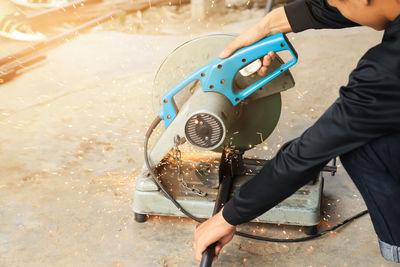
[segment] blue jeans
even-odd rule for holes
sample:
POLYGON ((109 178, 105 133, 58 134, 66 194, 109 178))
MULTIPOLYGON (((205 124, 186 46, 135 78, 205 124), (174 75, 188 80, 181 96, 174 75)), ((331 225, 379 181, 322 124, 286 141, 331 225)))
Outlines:
POLYGON ((400 262, 400 133, 396 133, 388 136, 381 137, 363 146, 341 156, 342 164, 360 192, 368 208, 373 225, 379 239, 379 243, 382 255, 385 259, 395 262, 400 262))

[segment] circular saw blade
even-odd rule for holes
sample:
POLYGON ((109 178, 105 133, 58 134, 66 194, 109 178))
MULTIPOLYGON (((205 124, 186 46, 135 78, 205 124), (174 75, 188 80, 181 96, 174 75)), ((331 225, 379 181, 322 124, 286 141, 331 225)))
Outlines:
MULTIPOLYGON (((194 71, 218 56, 221 51, 230 43, 235 39, 236 35, 219 33, 202 36, 189 41, 176 48, 163 62, 159 68, 156 74, 153 86, 153 108, 156 113, 162 108, 162 98, 164 94, 179 82, 194 71)), ((270 135, 276 126, 280 116, 281 106, 281 98, 279 92, 272 95, 264 97, 250 97, 235 107, 235 112, 236 116, 235 120, 227 129, 227 138, 223 145, 245 150, 249 149, 260 143, 270 135)), ((175 102, 178 109, 187 101, 195 90, 202 86, 198 81, 190 84, 186 87, 174 97, 175 102)), ((254 75, 246 77, 236 74, 234 84, 239 88, 244 88, 260 79, 259 75, 254 75)), ((277 57, 273 64, 282 64, 281 60, 277 57)), ((221 151, 220 147, 213 151, 221 151)))

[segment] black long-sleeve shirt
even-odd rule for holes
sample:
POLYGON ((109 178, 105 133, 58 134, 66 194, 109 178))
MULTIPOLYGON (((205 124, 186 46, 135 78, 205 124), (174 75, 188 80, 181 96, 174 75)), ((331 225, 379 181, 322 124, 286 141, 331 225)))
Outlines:
MULTIPOLYGON (((381 43, 368 51, 360 60, 356 68, 351 72, 348 84, 340 88, 340 96, 315 123, 299 137, 283 145, 275 157, 259 173, 242 185, 231 200, 227 202, 223 211, 223 218, 233 226, 252 220, 270 209, 292 194, 316 176, 325 164, 332 158, 353 150, 379 137, 400 131, 400 15, 395 20, 387 26, 381 43)), ((285 11, 293 31, 298 32, 308 29, 333 28, 345 28, 359 25, 342 16, 338 10, 330 6, 324 0, 301 0, 285 6, 285 11)))

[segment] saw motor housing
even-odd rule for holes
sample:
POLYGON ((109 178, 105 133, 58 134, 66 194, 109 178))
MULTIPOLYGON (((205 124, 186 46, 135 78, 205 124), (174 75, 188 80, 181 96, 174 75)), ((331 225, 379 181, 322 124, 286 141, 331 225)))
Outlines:
POLYGON ((227 98, 221 94, 212 92, 210 93, 205 93, 199 88, 189 100, 189 112, 184 127, 185 139, 193 146, 200 149, 211 150, 222 146, 226 137, 226 132, 234 116, 234 108, 227 98))

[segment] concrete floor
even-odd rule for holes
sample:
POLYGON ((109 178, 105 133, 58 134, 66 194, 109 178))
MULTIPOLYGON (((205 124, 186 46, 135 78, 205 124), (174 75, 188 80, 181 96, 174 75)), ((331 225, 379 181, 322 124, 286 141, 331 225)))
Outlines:
MULTIPOLYGON (((0 87, 0 266, 198 266, 193 257, 193 233, 196 223, 184 218, 150 217, 145 224, 135 223, 131 209, 136 176, 143 165, 142 150, 143 136, 154 115, 152 107, 151 88, 153 77, 163 58, 182 42, 191 38, 189 34, 167 35, 136 35, 110 31, 98 30, 80 36, 46 53, 48 58, 43 64, 30 70, 12 81, 0 87)), ((378 42, 382 34, 365 28, 343 30, 322 30, 288 35, 300 57, 299 63, 292 70, 297 86, 284 93, 282 114, 278 127, 271 137, 248 154, 267 158, 274 154, 282 143, 301 134, 337 98, 339 86, 346 83, 348 74, 365 51, 378 42)), ((365 216, 337 232, 307 243, 284 244, 264 243, 237 237, 227 246, 214 266, 397 266, 381 258, 373 229, 369 217, 365 216)), ((341 167, 335 177, 326 176, 323 205, 324 217, 320 229, 335 224, 365 208, 361 196, 341 167)), ((302 235, 298 227, 250 224, 239 226, 244 231, 282 238, 302 235)), ((221 26, 219 30, 239 33, 253 23, 255 19, 221 26)), ((11 48, 13 43, 2 39, 1 43, 11 48)), ((2 53, 7 52, 3 45, 2 53)))

